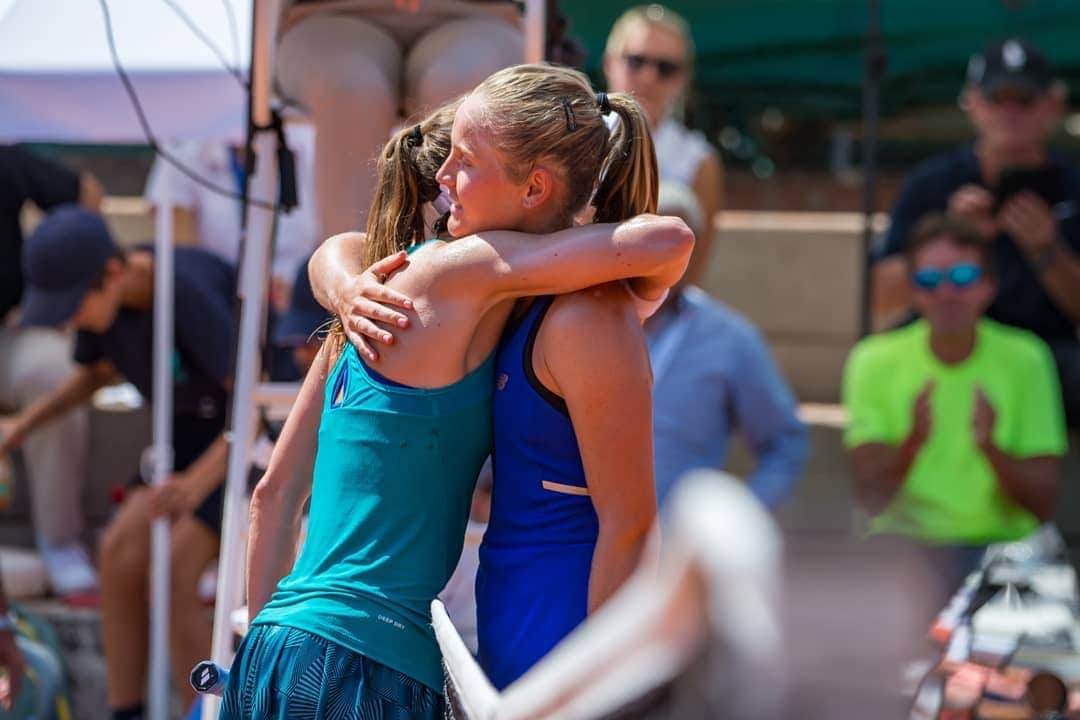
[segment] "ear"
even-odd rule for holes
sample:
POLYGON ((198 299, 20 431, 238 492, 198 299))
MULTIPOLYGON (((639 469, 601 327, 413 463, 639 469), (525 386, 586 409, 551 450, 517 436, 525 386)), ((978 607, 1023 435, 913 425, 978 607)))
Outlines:
POLYGON ((106 261, 105 274, 110 278, 119 276, 122 272, 124 268, 124 264, 118 257, 111 257, 106 261))
POLYGON ((554 174, 542 165, 537 165, 530 172, 526 180, 525 191, 522 200, 523 207, 528 210, 535 210, 554 198, 555 191, 554 174))

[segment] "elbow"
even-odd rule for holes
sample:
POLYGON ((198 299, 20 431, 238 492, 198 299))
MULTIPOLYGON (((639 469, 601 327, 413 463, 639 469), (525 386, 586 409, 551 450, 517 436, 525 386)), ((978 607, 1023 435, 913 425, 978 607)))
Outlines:
POLYGON ((289 495, 285 479, 268 470, 257 483, 252 493, 250 507, 252 517, 269 513, 274 513, 289 502, 289 495))
POLYGON ((681 268, 683 273, 688 265, 695 246, 696 239, 694 233, 686 223, 681 218, 666 218, 670 227, 665 228, 663 246, 671 263, 681 268))

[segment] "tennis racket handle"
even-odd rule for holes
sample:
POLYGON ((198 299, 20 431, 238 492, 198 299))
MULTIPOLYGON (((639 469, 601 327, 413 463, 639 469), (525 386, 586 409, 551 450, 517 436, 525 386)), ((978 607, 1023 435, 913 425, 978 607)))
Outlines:
POLYGON ((212 661, 206 660, 195 665, 190 674, 190 684, 197 693, 222 696, 226 684, 229 676, 229 671, 212 661))

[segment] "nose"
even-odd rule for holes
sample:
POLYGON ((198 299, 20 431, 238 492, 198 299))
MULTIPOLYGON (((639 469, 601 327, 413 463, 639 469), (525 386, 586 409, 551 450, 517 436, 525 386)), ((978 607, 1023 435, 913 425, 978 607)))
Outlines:
POLYGON ((453 174, 450 170, 451 158, 448 157, 440 167, 437 172, 435 178, 438 184, 448 188, 453 188, 453 174))

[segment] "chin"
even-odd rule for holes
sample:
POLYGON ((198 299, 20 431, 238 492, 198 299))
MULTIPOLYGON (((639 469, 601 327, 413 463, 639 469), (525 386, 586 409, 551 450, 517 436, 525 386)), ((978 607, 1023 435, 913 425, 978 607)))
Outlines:
POLYGON ((447 230, 450 235, 456 238, 460 238, 471 233, 465 222, 451 215, 447 223, 447 230))

